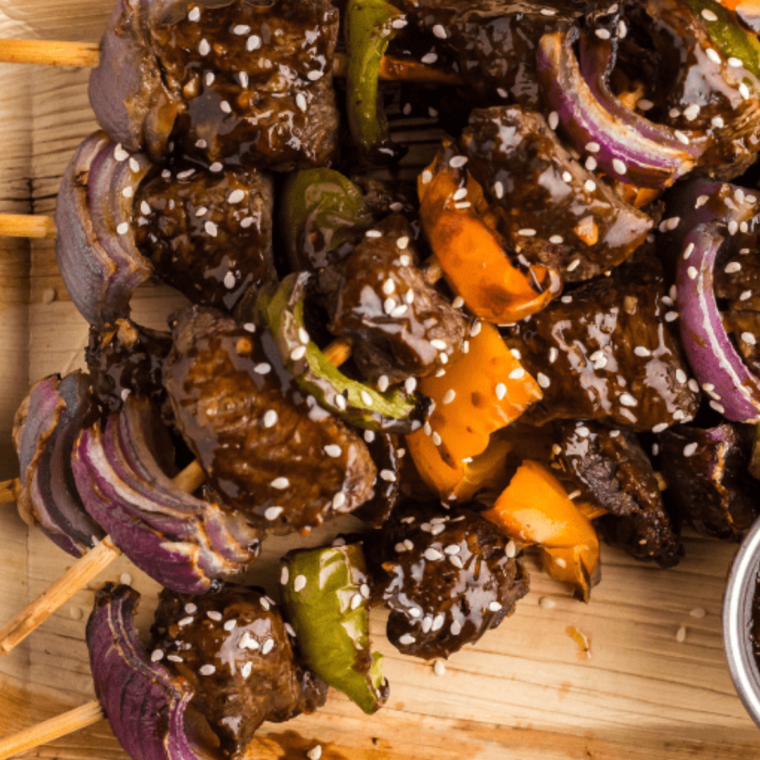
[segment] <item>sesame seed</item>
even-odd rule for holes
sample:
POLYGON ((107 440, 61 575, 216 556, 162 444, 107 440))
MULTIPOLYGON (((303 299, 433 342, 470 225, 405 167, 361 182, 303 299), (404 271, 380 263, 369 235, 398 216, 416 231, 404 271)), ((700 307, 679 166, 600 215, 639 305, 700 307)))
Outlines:
POLYGON ((545 389, 550 387, 551 383, 550 379, 544 374, 539 372, 537 375, 537 381, 540 387, 545 389))
POLYGON ((256 35, 251 35, 253 36, 249 37, 246 43, 246 49, 250 52, 259 49, 262 45, 262 41, 260 37, 256 35))
POLYGON ((218 226, 214 222, 206 221, 204 227, 206 233, 215 238, 218 234, 218 226))
POLYGON ((372 229, 374 230, 368 230, 365 234, 367 238, 373 239, 377 239, 383 237, 382 232, 372 229))
POLYGON ((464 199, 467 195, 468 191, 466 187, 457 189, 453 196, 453 201, 460 201, 464 199))
POLYGON ((674 321, 678 319, 679 317, 679 312, 675 311, 668 311, 665 315, 665 321, 669 323, 674 321))
POLYGON ((549 361, 550 363, 554 363, 558 357, 559 353, 558 349, 555 347, 551 347, 549 353, 549 361))
POLYGON ((567 272, 571 272, 578 268, 578 267, 581 263, 581 259, 574 259, 567 267, 567 272))
POLYGON ((445 676, 446 672, 446 666, 442 660, 436 660, 434 664, 434 668, 433 669, 436 676, 441 677, 445 676))
POLYGON ((333 497, 332 504, 332 508, 336 510, 340 510, 347 502, 347 498, 343 492, 339 492, 333 497))
MULTIPOLYGON (((270 653, 275 646, 275 642, 273 638, 268 638, 263 644, 261 650, 262 655, 266 655, 270 653)), ((298 577, 303 577, 302 575, 298 577)))
POLYGON ((488 609, 492 612, 498 612, 502 610, 503 606, 497 601, 493 601, 488 605, 488 609))
POLYGON ((589 179, 584 182, 584 189, 588 192, 590 193, 595 191, 596 189, 596 183, 592 180, 589 179))
POLYGON ((410 377, 405 380, 405 389, 407 393, 411 394, 415 392, 417 385, 417 381, 415 377, 410 377))
POLYGON ((245 192, 241 189, 235 189, 228 197, 228 202, 231 204, 237 204, 243 201, 245 197, 245 192))
POLYGON ((236 284, 236 280, 235 276, 233 272, 229 271, 225 276, 223 283, 228 290, 234 289, 236 284))
POLYGON ((504 383, 497 384, 495 392, 498 400, 503 400, 507 393, 507 389, 504 383))
POLYGON ((276 411, 272 410, 268 410, 265 414, 263 419, 264 427, 266 428, 270 428, 274 427, 277 423, 278 419, 278 415, 276 411))
POLYGON ((422 184, 428 184, 433 180, 433 175, 431 171, 425 169, 421 176, 421 180, 422 184))
POLYGON ((548 117, 548 124, 552 130, 556 130, 559 124, 559 114, 555 111, 551 111, 548 117))
POLYGON ((207 611, 207 617, 213 621, 217 622, 221 621, 223 617, 221 613, 217 611, 207 611))
POLYGON ((627 174, 627 167, 625 163, 621 160, 617 158, 612 160, 613 168, 618 174, 623 175, 627 174))
POLYGON ((732 219, 728 224, 728 229, 729 235, 733 236, 738 232, 739 226, 737 221, 732 219))
POLYGON ((687 273, 688 277, 692 280, 696 279, 698 275, 698 270, 694 267, 692 266, 687 269, 687 273))
POLYGON ((435 431, 434 430, 431 434, 431 439, 435 446, 440 446, 442 443, 442 439, 439 433, 435 431))
POLYGON ((161 649, 157 649, 152 652, 151 657, 151 662, 157 662, 161 661, 164 657, 164 653, 161 649))
POLYGON ((675 130, 674 133, 676 137, 682 144, 689 145, 690 141, 687 135, 682 132, 678 130, 675 130))
POLYGON ((243 678, 246 679, 251 675, 253 664, 254 663, 248 662, 243 664, 240 671, 243 678))
POLYGON ((662 423, 655 425, 652 429, 652 433, 658 434, 663 432, 669 427, 668 423, 662 423))
POLYGON ((571 182, 573 178, 571 173, 567 171, 566 171, 562 173, 562 179, 565 183, 569 183, 571 182))
POLYGON ((335 405, 339 410, 344 411, 347 409, 347 401, 345 397, 341 394, 337 394, 334 399, 335 405))
POLYGON ((444 558, 444 555, 439 551, 431 547, 426 549, 423 556, 424 556, 426 560, 433 561, 438 561, 444 558))
POLYGON ((373 398, 371 394, 366 390, 362 390, 360 394, 363 403, 367 406, 373 405, 373 398))
POLYGON ((647 99, 642 98, 638 101, 637 106, 640 110, 645 111, 651 110, 654 106, 653 102, 647 99))
POLYGON ((198 673, 203 676, 208 676, 213 675, 216 671, 215 665, 207 664, 200 667, 198 673))
POLYGON ((355 593, 351 599, 350 606, 352 610, 356 610, 361 605, 363 601, 363 597, 359 593, 355 593))
POLYGON ((539 606, 544 609, 551 609, 555 607, 556 603, 551 599, 547 597, 541 597, 539 600, 539 606))
POLYGON ((593 156, 588 156, 586 159, 584 164, 586 169, 589 171, 593 171, 597 168, 598 164, 596 160, 593 156))
POLYGON ((543 8, 540 10, 540 14, 547 17, 552 17, 556 15, 557 11, 554 9, 547 8, 543 8))
POLYGON ((743 81, 739 85, 738 90, 741 96, 744 100, 748 100, 750 97, 750 92, 747 86, 743 81))
POLYGON ((517 234, 522 236, 529 237, 535 236, 537 234, 535 229, 529 228, 525 228, 518 230, 517 234))
POLYGON ((750 345, 754 346, 757 342, 756 337, 753 333, 749 332, 742 332, 741 337, 742 341, 750 345))
POLYGON ((590 153, 598 153, 601 148, 599 143, 594 142, 590 142, 585 145, 585 150, 590 153))
POLYGON ((253 638, 248 630, 245 630, 237 644, 240 649, 247 649, 253 651, 259 650, 259 644, 257 640, 253 638))
POLYGON ((394 29, 401 29, 407 26, 409 22, 405 19, 402 18, 393 20, 392 24, 391 24, 394 29))
POLYGON ((507 544, 505 550, 506 556, 511 559, 515 557, 517 553, 517 549, 516 545, 514 541, 510 539, 507 544))
POLYGON ((610 33, 607 29, 599 28, 595 30, 595 34, 599 39, 606 40, 610 40, 610 33))
POLYGON ((515 380, 522 379, 526 374, 523 368, 520 367, 513 370, 509 373, 508 378, 515 380))
POLYGON ((435 36, 440 39, 447 39, 447 33, 444 27, 439 24, 433 26, 432 32, 435 36))
POLYGON ((382 286, 382 290, 384 294, 389 296, 393 294, 396 288, 395 283, 392 279, 388 278, 384 282, 382 286))
POLYGON ((470 327, 470 337, 476 337, 481 331, 482 327, 482 323, 477 319, 470 327))
POLYGON ((320 760, 322 756, 322 746, 318 744, 311 749, 306 753, 308 760, 320 760))
POLYGON ((643 346, 637 346, 634 350, 634 355, 641 357, 647 357, 651 356, 651 351, 643 346))
POLYGON ((241 24, 234 26, 232 30, 235 35, 240 36, 248 35, 251 31, 251 27, 247 25, 241 24))
POLYGON ((683 643, 686 639, 687 634, 687 630, 685 626, 681 626, 678 630, 675 638, 678 643, 683 643))
POLYGON ((705 20, 713 22, 718 20, 717 15, 712 11, 708 9, 704 9, 700 12, 702 16, 705 20))
POLYGON ((224 623, 224 630, 230 632, 236 627, 237 623, 235 620, 230 620, 224 623))
POLYGON ((304 575, 300 574, 295 577, 293 585, 294 591, 299 592, 305 588, 307 584, 307 579, 304 575))
POLYGON ((443 626, 445 622, 445 614, 441 613, 434 618, 431 629, 434 632, 440 630, 443 626))
POLYGON ((122 223, 117 226, 117 232, 119 235, 123 235, 128 233, 130 229, 130 227, 129 223, 125 222, 122 223))
POLYGON ((293 361, 299 361, 303 359, 306 355, 307 351, 307 346, 301 345, 292 350, 290 354, 290 359, 293 361))
POLYGON ((723 128, 725 125, 724 119, 720 116, 716 116, 711 119, 711 125, 716 128, 723 128))
POLYGON ((730 262, 724 269, 725 273, 729 274, 733 274, 741 271, 742 267, 739 262, 730 262))
POLYGON ((464 156, 455 156, 449 161, 449 165, 453 168, 463 168, 468 162, 468 158, 464 156))
POLYGON ((211 49, 210 45, 205 38, 200 41, 198 49, 200 54, 204 57, 210 53, 211 49))
POLYGON ((575 429, 577 430, 576 431, 577 435, 583 438, 586 438, 590 436, 590 429, 584 426, 580 426, 575 429))
POLYGON ((123 197, 128 198, 132 198, 134 195, 134 190, 132 187, 128 186, 123 188, 122 193, 123 197))
POLYGON ((549 242, 553 244, 558 245, 562 244, 564 242, 564 238, 562 236, 558 235, 554 235, 549 238, 549 242))
POLYGON ((283 490, 288 488, 290 484, 288 478, 282 476, 275 479, 271 482, 271 487, 279 490, 283 490))
POLYGON ((399 639, 399 643, 402 645, 407 646, 415 643, 416 638, 410 634, 403 634, 399 639))
POLYGON ((688 260, 695 248, 695 244, 693 243, 689 243, 689 244, 686 248, 683 253, 683 256, 684 260, 688 260))
POLYGON ((176 655, 168 655, 166 660, 177 663, 182 663, 184 660, 180 657, 176 655))
POLYGON ((683 455, 688 458, 692 456, 696 452, 698 445, 695 441, 686 445, 683 450, 683 455))
POLYGON ((121 143, 118 143, 114 150, 114 157, 118 162, 122 162, 127 161, 130 157, 129 152, 124 149, 121 143))
POLYGON ((187 19, 192 22, 196 22, 200 19, 201 15, 201 11, 199 7, 194 7, 189 11, 187 19))
POLYGON ((695 103, 690 105, 685 109, 683 113, 684 117, 689 121, 695 120, 699 114, 700 110, 700 106, 695 103))
POLYGON ((715 49, 711 48, 706 48, 705 52, 708 58, 712 61, 717 64, 721 64, 721 59, 719 55, 715 49))
POLYGON ((505 192, 503 182, 498 181, 494 184, 493 189, 494 193, 497 199, 503 199, 505 192))

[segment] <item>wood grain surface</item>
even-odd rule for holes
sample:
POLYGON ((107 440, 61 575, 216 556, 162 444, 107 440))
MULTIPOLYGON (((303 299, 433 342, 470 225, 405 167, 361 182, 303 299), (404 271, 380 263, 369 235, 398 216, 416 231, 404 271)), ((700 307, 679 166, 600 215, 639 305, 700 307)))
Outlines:
MULTIPOLYGON (((760 732, 748 718, 734 692, 722 648, 720 613, 725 577, 736 547, 687 535, 685 560, 675 570, 663 571, 606 548, 603 552, 603 579, 588 606, 573 600, 567 588, 533 572, 531 593, 499 629, 453 657, 440 677, 431 665, 400 656, 384 639, 385 614, 373 612, 372 631, 376 645, 386 656, 386 672, 392 687, 388 706, 371 719, 336 692, 322 711, 281 725, 265 724, 249 752, 251 759, 301 758, 317 743, 323 745, 325 760, 509 760, 755 758, 760 752, 760 732), (572 626, 590 642, 586 653, 567 631, 572 626), (685 642, 675 640, 680 627, 686 626, 685 642)), ((30 383, 51 372, 66 372, 82 364, 88 328, 71 304, 57 271, 52 241, 0 239, 0 479, 15 476, 17 464, 9 441, 13 414, 30 383)), ((52 214, 61 174, 78 142, 96 127, 86 96, 88 71, 0 64, 0 212, 52 214)), ((155 585, 122 557, 9 655, 0 660, 0 737, 92 700, 93 694, 83 628, 98 585, 127 576, 144 595, 137 623, 147 631, 155 601, 155 585)), ((21 521, 12 506, 0 507, 0 624, 7 621, 72 563, 70 558, 21 521)), ((0 36, 96 41, 110 12, 110 0, 0 0, 0 36)), ((105 721, 33 752, 40 757, 73 760, 126 760, 105 721)), ((164 287, 147 286, 135 298, 135 319, 159 328, 182 299, 164 287)), ((271 541, 253 577, 272 592, 278 555, 294 541, 271 541)), ((309 537, 315 543, 344 526, 309 537)))

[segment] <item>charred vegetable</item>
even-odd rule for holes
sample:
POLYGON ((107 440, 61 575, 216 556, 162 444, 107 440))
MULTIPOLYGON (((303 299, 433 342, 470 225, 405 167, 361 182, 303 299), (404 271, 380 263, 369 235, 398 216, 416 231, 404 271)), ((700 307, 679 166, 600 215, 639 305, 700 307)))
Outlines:
POLYGON ((360 543, 346 546, 289 552, 281 562, 281 586, 285 615, 295 630, 299 649, 310 669, 329 685, 343 692, 367 714, 375 713, 388 700, 388 684, 381 671, 381 654, 371 652, 369 637, 370 586, 364 557, 360 543))

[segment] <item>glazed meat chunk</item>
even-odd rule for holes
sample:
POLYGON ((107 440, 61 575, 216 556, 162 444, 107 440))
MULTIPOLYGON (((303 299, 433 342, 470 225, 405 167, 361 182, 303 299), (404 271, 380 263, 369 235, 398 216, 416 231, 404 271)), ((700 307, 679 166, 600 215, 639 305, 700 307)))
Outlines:
POLYGON ((677 530, 664 507, 658 481, 649 459, 641 447, 635 434, 628 430, 610 429, 598 423, 588 422, 565 422, 554 425, 558 435, 556 454, 564 472, 568 474, 581 491, 582 498, 591 500, 609 512, 595 521, 595 525, 607 542, 625 549, 632 556, 641 560, 653 560, 663 567, 671 567, 677 564, 683 555, 683 548, 677 530))
POLYGON ((255 732, 264 721, 284 722, 303 712, 309 713, 324 705, 328 687, 302 663, 275 603, 259 589, 226 585, 218 592, 198 597, 177 594, 167 590, 162 591, 152 628, 151 659, 162 663, 170 672, 187 680, 195 693, 190 705, 206 718, 221 742, 221 748, 226 757, 243 756, 255 732))
POLYGON ((214 310, 194 306, 179 313, 173 320, 174 349, 167 362, 167 388, 177 421, 177 425, 208 476, 210 486, 228 506, 244 511, 254 526, 280 533, 310 530, 336 514, 348 513, 369 499, 377 472, 363 439, 303 394, 282 364, 271 334, 251 324, 242 325, 214 310))
POLYGON ((463 137, 465 150, 470 159, 470 170, 493 200, 499 229, 513 247, 531 261, 559 268, 565 280, 571 282, 586 280, 622 263, 642 244, 653 223, 649 217, 622 201, 604 181, 571 157, 540 113, 513 106, 473 111, 463 137))
MULTIPOLYGON (((486 631, 497 626, 514 611, 515 603, 528 593, 528 574, 519 561, 508 557, 506 550, 508 539, 492 524, 466 508, 450 513, 436 504, 407 502, 397 508, 382 532, 381 567, 375 579, 377 594, 391 611, 387 628, 388 638, 401 652, 427 659, 446 657, 482 637, 486 631)), ((369 546, 370 554, 378 550, 369 546)))
POLYGON ((102 43, 101 63, 91 76, 90 97, 99 122, 114 140, 132 149, 142 147, 158 160, 173 141, 179 153, 200 159, 204 164, 271 168, 281 171, 330 164, 335 151, 338 123, 332 74, 339 19, 338 12, 328 0, 278 0, 265 4, 243 0, 228 2, 174 0, 158 3, 132 3, 124 0, 118 5, 102 43))
POLYGON ((231 311, 243 295, 252 287, 257 287, 275 277, 272 253, 272 227, 273 191, 271 179, 257 170, 218 172, 196 171, 193 167, 173 173, 168 169, 141 187, 136 200, 136 241, 141 254, 152 262, 156 276, 186 295, 191 301, 231 311))
POLYGON ((544 397, 527 412, 525 421, 541 424, 554 419, 606 420, 613 424, 631 427, 635 430, 660 432, 669 426, 692 419, 698 408, 699 390, 682 356, 680 346, 669 325, 678 317, 664 291, 663 277, 659 261, 647 254, 614 270, 613 275, 588 283, 549 305, 547 309, 509 329, 506 334, 507 345, 520 352, 524 368, 537 378, 543 390, 544 397))
POLYGON ((367 233, 348 259, 322 278, 330 289, 326 304, 330 317, 329 329, 334 334, 354 339, 353 358, 362 373, 376 383, 383 376, 391 383, 400 382, 411 376, 427 376, 442 368, 450 355, 460 350, 465 336, 465 320, 459 311, 451 306, 425 278, 414 246, 412 229, 403 216, 393 215, 367 233))

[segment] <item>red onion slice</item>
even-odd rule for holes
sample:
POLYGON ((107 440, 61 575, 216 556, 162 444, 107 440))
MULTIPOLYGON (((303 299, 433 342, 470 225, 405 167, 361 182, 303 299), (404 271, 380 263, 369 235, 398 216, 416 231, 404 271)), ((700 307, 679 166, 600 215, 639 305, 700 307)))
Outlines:
POLYGON ((110 418, 103 433, 98 425, 81 433, 75 452, 73 467, 78 489, 89 514, 107 530, 114 542, 134 563, 162 585, 179 593, 204 594, 218 585, 217 579, 240 575, 255 561, 260 550, 259 534, 237 513, 199 499, 180 490, 161 468, 167 451, 171 452, 171 442, 158 425, 146 400, 129 397, 122 412, 110 418))
POLYGON ((88 515, 76 489, 70 462, 75 440, 91 407, 89 376, 81 372, 75 372, 62 380, 56 375, 46 378, 35 385, 17 413, 14 436, 21 465, 19 510, 34 523, 57 545, 72 556, 81 556, 105 536, 104 531, 88 515))
POLYGON ((117 738, 132 760, 198 760, 206 755, 188 733, 185 719, 187 707, 194 694, 191 685, 182 678, 174 676, 158 662, 154 662, 139 642, 133 619, 140 597, 131 587, 108 584, 97 594, 94 609, 88 621, 86 635, 96 694, 117 738))
POLYGON ((715 402, 714 407, 731 421, 747 423, 760 423, 760 380, 750 372, 725 330, 714 292, 714 268, 717 255, 726 238, 715 224, 700 224, 685 235, 677 266, 677 298, 679 306, 681 336, 687 357, 697 379, 703 387, 711 387, 710 394, 715 402))
POLYGON ((88 322, 99 327, 130 315, 129 301, 134 290, 151 276, 152 268, 136 248, 132 224, 133 197, 151 165, 144 154, 130 154, 120 146, 113 144, 103 132, 96 132, 81 144, 64 175, 57 202, 56 219, 58 234, 56 253, 61 274, 74 303, 88 322))
POLYGON ((580 68, 572 47, 578 36, 577 29, 566 32, 558 32, 544 35, 540 40, 537 53, 539 83, 546 102, 557 113, 564 132, 579 154, 589 153, 589 145, 600 170, 612 178, 641 187, 666 188, 693 168, 695 161, 687 150, 691 143, 690 138, 683 133, 672 132, 675 137, 682 134, 682 149, 669 147, 667 135, 656 141, 646 136, 647 130, 639 131, 640 124, 622 122, 596 98, 581 74, 580 68))

